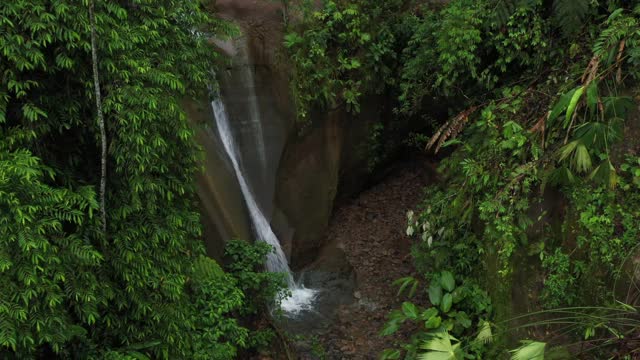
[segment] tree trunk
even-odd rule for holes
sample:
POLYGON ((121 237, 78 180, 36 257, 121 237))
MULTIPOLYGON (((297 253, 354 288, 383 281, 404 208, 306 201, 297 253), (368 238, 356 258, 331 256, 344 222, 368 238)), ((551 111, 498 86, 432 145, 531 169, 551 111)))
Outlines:
POLYGON ((105 198, 106 194, 107 164, 107 139, 105 127, 104 117, 102 109, 101 89, 100 88, 98 66, 98 60, 96 40, 96 26, 94 12, 94 0, 91 0, 89 6, 89 12, 91 31, 91 43, 92 59, 93 77, 97 114, 100 130, 101 152, 101 168, 100 191, 100 210, 103 234, 106 236, 106 228, 107 224, 106 215, 106 202, 105 198))

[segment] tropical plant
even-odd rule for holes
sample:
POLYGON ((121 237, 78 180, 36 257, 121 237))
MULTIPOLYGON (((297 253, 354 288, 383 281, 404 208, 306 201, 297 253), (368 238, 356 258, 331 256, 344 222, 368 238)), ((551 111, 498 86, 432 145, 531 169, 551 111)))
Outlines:
MULTIPOLYGON (((438 352, 442 351, 452 356, 458 356, 453 354, 467 354, 471 352, 481 352, 481 347, 488 339, 487 332, 491 333, 490 324, 484 320, 491 315, 491 305, 486 294, 481 291, 476 285, 468 281, 457 284, 453 274, 448 271, 443 271, 433 276, 427 291, 431 307, 423 308, 411 302, 404 302, 400 310, 395 310, 390 313, 387 322, 381 332, 381 336, 388 336, 397 332, 403 323, 407 321, 419 324, 421 330, 413 335, 410 343, 405 344, 399 349, 388 349, 382 357, 386 359, 398 359, 404 350, 406 359, 432 359, 424 354, 419 356, 420 349, 438 352), (466 340, 472 335, 470 331, 474 322, 478 325, 479 330, 474 341, 475 348, 461 349, 458 344, 452 345, 451 341, 458 342, 449 333, 456 334, 466 340)), ((397 280, 396 284, 400 286, 398 295, 402 295, 408 289, 408 297, 414 297, 420 281, 410 277, 397 280)), ((432 354, 434 359, 445 354, 432 354)))
MULTIPOLYGON (((562 31, 564 35, 568 37, 577 34, 585 24, 586 19, 593 7, 594 2, 589 0, 554 0, 551 6, 552 10, 552 18, 554 22, 562 31)), ((499 0, 496 5, 495 12, 499 24, 504 24, 513 13, 519 9, 532 7, 539 1, 533 0, 499 0)))
POLYGON ((70 1, 21 0, 0 2, 0 213, 0 358, 86 358, 229 359, 249 345, 248 330, 237 323, 238 313, 245 304, 244 285, 204 256, 198 201, 193 182, 201 155, 181 103, 188 98, 207 98, 209 88, 215 85, 216 56, 205 34, 224 36, 230 28, 211 14, 200 1, 70 1))
POLYGON ((299 119, 308 120, 309 111, 318 106, 328 109, 333 109, 343 106, 350 112, 360 112, 360 100, 365 93, 382 93, 386 83, 394 81, 393 72, 397 62, 396 47, 403 33, 395 31, 400 14, 409 2, 405 0, 395 0, 382 2, 329 0, 323 3, 321 9, 314 11, 303 11, 308 16, 285 37, 284 43, 289 52, 293 67, 292 89, 299 119))
POLYGON ((617 358, 626 359, 632 354, 638 351, 638 344, 634 336, 640 326, 637 307, 619 302, 606 306, 559 308, 522 315, 509 321, 526 321, 517 329, 530 328, 543 328, 550 336, 545 341, 523 340, 520 347, 511 351, 513 360, 528 359, 549 359, 566 360, 591 356, 588 358, 617 358), (574 334, 574 338, 568 338, 567 334, 574 334), (568 342, 568 339, 578 339, 574 342, 568 342))
MULTIPOLYGON (((571 3, 565 2, 514 1, 501 22, 498 9, 509 1, 468 4, 461 0, 452 2, 439 9, 424 7, 416 34, 405 48, 403 66, 406 75, 401 99, 402 109, 420 116, 433 101, 448 101, 450 117, 437 123, 426 146, 432 150, 446 150, 441 165, 441 182, 426 190, 423 204, 408 214, 407 234, 414 239, 413 254, 418 271, 429 274, 444 268, 454 270, 460 279, 479 279, 499 303, 497 315, 501 320, 508 318, 508 302, 515 272, 523 272, 519 262, 526 258, 542 267, 540 305, 549 307, 603 304, 612 299, 611 283, 621 281, 621 265, 637 248, 637 198, 632 192, 637 182, 635 145, 624 137, 625 121, 635 109, 633 78, 637 78, 638 14, 636 5, 612 1, 571 3), (566 199, 553 215, 539 209, 554 196, 558 199, 566 199), (452 66, 443 72, 443 62, 436 59, 449 51, 467 51, 452 57, 452 66), (436 51, 440 35, 444 39, 459 30, 466 30, 468 36, 455 36, 441 43, 461 42, 436 51), (455 22, 482 5, 489 10, 460 25, 455 22), (440 75, 451 81, 439 89, 433 86, 440 75), (573 10, 572 19, 562 19, 557 16, 573 10), (447 20, 451 26, 439 28, 447 20), (630 154, 625 162, 623 152, 630 154)), ((418 286, 415 280, 407 278, 399 281, 403 289, 415 293, 418 286)), ((539 344, 525 344, 519 354, 541 348, 539 344)), ((389 350, 388 355, 401 356, 399 350, 389 350)), ((546 347, 547 357, 555 347, 546 347)))
POLYGON ((457 339, 445 332, 436 332, 427 340, 421 345, 421 349, 428 351, 420 355, 416 358, 419 360, 461 360, 465 358, 464 354, 460 347, 461 343, 457 339))

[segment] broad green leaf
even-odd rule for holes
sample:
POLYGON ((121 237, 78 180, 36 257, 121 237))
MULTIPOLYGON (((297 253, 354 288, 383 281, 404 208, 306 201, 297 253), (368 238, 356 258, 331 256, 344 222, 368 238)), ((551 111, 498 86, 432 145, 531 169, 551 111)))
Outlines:
POLYGON ((380 334, 382 336, 388 336, 393 334, 398 331, 399 327, 399 323, 396 321, 391 321, 387 322, 383 328, 383 329, 380 334))
POLYGON ((441 273, 440 282, 441 286, 446 290, 450 292, 454 290, 455 286, 455 282, 454 277, 452 273, 448 271, 444 271, 441 273))
POLYGON ((465 329, 470 327, 472 325, 472 321, 464 311, 459 311, 458 313, 457 311, 455 318, 456 318, 456 322, 465 328, 465 329))
POLYGON ((581 98, 584 92, 584 86, 579 86, 576 90, 571 99, 567 108, 564 127, 566 128, 570 124, 571 120, 572 117, 581 98))
POLYGON ((454 289, 452 293, 454 305, 464 300, 464 292, 462 287, 458 287, 454 289))
POLYGON ((566 111, 569 104, 571 100, 577 89, 574 89, 562 95, 557 102, 550 112, 548 118, 550 124, 564 112, 566 111))
POLYGON ((421 315, 421 319, 426 320, 427 320, 437 315, 438 315, 439 311, 437 308, 433 307, 424 311, 421 315))
POLYGON ((394 310, 389 313, 388 318, 392 321, 397 321, 402 322, 406 320, 406 316, 405 315, 402 311, 398 310, 394 310))
POLYGON ((400 359, 401 353, 401 351, 397 349, 385 349, 382 354, 381 356, 381 360, 393 360, 400 359))
POLYGON ((454 318, 447 318, 447 319, 442 321, 441 328, 447 331, 451 331, 454 329, 456 322, 454 318))
POLYGON ((442 322, 442 318, 439 316, 434 316, 430 318, 425 322, 425 327, 428 329, 436 329, 440 327, 442 322))
POLYGON ((409 292, 408 297, 410 298, 414 296, 417 291, 419 283, 418 281, 415 281, 412 286, 409 292))
POLYGON ((407 318, 415 320, 418 319, 419 313, 419 311, 417 307, 412 303, 408 302, 404 302, 402 305, 402 310, 404 314, 407 318))
POLYGON ((446 313, 450 311, 452 306, 453 300, 453 298, 451 294, 450 293, 446 293, 443 297, 441 307, 442 311, 446 313))
POLYGON ((429 299, 432 305, 439 305, 442 299, 442 287, 436 282, 432 282, 431 286, 430 286, 428 291, 429 299))

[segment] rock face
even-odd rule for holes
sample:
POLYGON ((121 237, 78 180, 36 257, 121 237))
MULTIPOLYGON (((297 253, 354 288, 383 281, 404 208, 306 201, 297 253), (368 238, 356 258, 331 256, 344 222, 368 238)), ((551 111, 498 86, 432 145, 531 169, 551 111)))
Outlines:
POLYGON ((230 239, 237 238, 249 238, 251 230, 241 192, 230 164, 217 138, 213 133, 211 125, 213 115, 210 106, 206 100, 200 103, 188 102, 184 104, 185 109, 197 132, 197 140, 204 149, 204 156, 203 162, 204 172, 197 174, 196 182, 198 195, 200 199, 202 217, 204 228, 204 237, 209 255, 219 260, 223 255, 224 243, 230 239))
MULTIPOLYGON (((225 71, 219 71, 220 91, 230 116, 234 133, 244 160, 243 167, 265 214, 270 217, 274 231, 278 236, 294 267, 309 263, 324 243, 325 233, 337 194, 342 190, 342 184, 349 184, 350 190, 361 184, 366 163, 362 161, 364 145, 369 133, 369 126, 378 119, 377 106, 363 106, 363 113, 355 120, 342 109, 312 115, 311 125, 301 136, 289 90, 289 68, 282 44, 284 32, 283 17, 279 2, 259 0, 218 0, 215 4, 216 13, 240 26, 242 35, 230 41, 217 41, 218 48, 232 57, 225 71)), ((208 153, 205 165, 207 171, 198 181, 200 195, 203 205, 207 237, 211 249, 221 248, 223 242, 232 237, 248 238, 251 234, 245 207, 232 173, 225 164, 226 158, 216 148, 216 135, 203 130, 198 137, 208 153)), ((191 105, 190 115, 213 120, 210 110, 196 109, 191 105)))
POLYGON ((293 267, 303 266, 314 258, 320 248, 325 244, 326 238, 325 234, 336 198, 342 192, 346 192, 362 185, 366 170, 366 163, 364 159, 365 144, 369 132, 368 128, 378 117, 374 107, 363 106, 363 111, 356 120, 352 118, 343 110, 337 110, 326 114, 313 121, 313 127, 302 137, 291 134, 281 161, 276 186, 276 205, 286 216, 292 229, 290 249, 293 267))

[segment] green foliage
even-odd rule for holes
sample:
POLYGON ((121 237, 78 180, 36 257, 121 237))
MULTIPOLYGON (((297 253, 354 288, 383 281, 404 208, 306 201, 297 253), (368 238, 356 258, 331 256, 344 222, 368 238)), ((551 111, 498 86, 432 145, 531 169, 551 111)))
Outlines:
POLYGON ((632 359, 631 354, 637 351, 637 345, 629 339, 629 335, 636 333, 639 325, 638 308, 618 302, 607 306, 596 306, 561 308, 522 315, 513 320, 526 320, 527 322, 517 328, 543 328, 553 333, 554 325, 560 325, 562 334, 574 334, 577 341, 573 343, 566 343, 567 339, 562 336, 547 337, 546 341, 523 340, 521 346, 511 351, 511 359, 569 360, 579 358, 596 359, 609 358, 632 359))
POLYGON ((345 104, 350 111, 359 111, 359 100, 362 96, 383 91, 399 96, 399 107, 410 114, 421 108, 423 99, 439 95, 458 95, 463 88, 493 89, 509 71, 526 66, 540 67, 549 59, 546 55, 550 40, 550 26, 542 16, 544 10, 538 1, 532 1, 532 6, 519 8, 503 24, 497 23, 492 16, 493 1, 487 0, 480 1, 458 0, 439 8, 432 5, 409 6, 410 1, 396 1, 378 3, 363 1, 351 2, 327 1, 321 11, 315 12, 285 38, 285 45, 290 51, 291 58, 295 66, 293 85, 300 117, 304 118, 314 106, 334 107, 345 104), (483 61, 483 57, 497 57, 494 64, 483 61))
POLYGON ((291 340, 299 343, 303 343, 305 347, 310 347, 310 351, 313 356, 319 360, 331 360, 326 356, 328 356, 327 351, 324 346, 320 338, 316 335, 305 335, 288 333, 287 338, 291 340))
MULTIPOLYGON (((464 109, 437 130, 428 145, 436 148, 455 147, 453 153, 443 161, 444 187, 428 189, 425 203, 417 214, 410 213, 408 234, 420 237, 413 252, 419 269, 451 268, 466 276, 487 267, 485 254, 496 254, 500 263, 499 270, 504 277, 512 272, 511 258, 518 250, 530 246, 530 228, 537 220, 530 215, 531 204, 537 202, 548 184, 559 184, 580 188, 587 185, 589 180, 615 187, 619 179, 610 150, 621 138, 622 124, 633 104, 631 98, 618 95, 617 84, 622 84, 619 73, 636 74, 636 68, 625 66, 624 59, 636 50, 621 47, 617 44, 608 48, 617 48, 609 68, 603 68, 598 53, 585 49, 583 57, 592 61, 581 62, 579 67, 547 68, 542 79, 539 73, 546 61, 533 60, 530 50, 521 53, 515 62, 508 62, 502 55, 491 61, 481 61, 488 74, 500 74, 506 69, 517 70, 488 88, 512 78, 521 84, 533 78, 533 85, 502 86, 490 92, 479 95, 468 102, 478 104, 464 109), (558 80, 562 76, 579 80, 580 85, 576 87, 558 80), (540 93, 550 94, 560 93, 559 100, 553 101, 540 93), (504 67, 508 63, 518 66, 504 67)), ((504 26, 513 21, 513 26, 529 26, 528 31, 520 31, 515 28, 491 34, 491 27, 481 26, 482 31, 488 31, 489 38, 498 39, 506 33, 515 44, 512 50, 496 52, 504 54, 518 54, 514 49, 535 49, 553 44, 553 33, 541 29, 540 36, 530 36, 536 32, 531 26, 547 29, 540 2, 529 2, 527 6, 518 7, 504 26), (521 18, 516 21, 519 14, 528 16, 529 22, 521 18)), ((625 35, 612 36, 616 39, 634 39, 638 28, 613 24, 617 16, 611 15, 600 25, 592 25, 591 43, 603 42, 597 33, 608 33, 613 26, 625 35)), ((483 43, 486 48, 478 52, 477 59, 486 59, 482 54, 495 52, 499 47, 492 39, 483 43)), ((452 3, 439 13, 444 17, 460 11, 455 7, 464 5, 464 1, 452 3)), ((452 87, 477 92, 475 85, 466 81, 452 87)), ((634 24, 635 14, 626 10, 619 13, 631 18, 624 23, 634 24)), ((551 49, 549 59, 563 53, 563 49, 551 49)), ((482 73, 473 70, 465 79, 478 79, 473 73, 482 73)), ((430 39, 425 44, 437 44, 436 39, 430 39)), ((496 19, 489 14, 487 18, 490 24, 496 19)), ((438 71, 426 71, 430 76, 438 71)), ((465 47, 473 50, 473 44, 465 47)))
POLYGON ((634 182, 635 176, 633 166, 638 163, 637 157, 629 157, 621 167, 620 186, 615 190, 601 186, 597 187, 586 185, 572 188, 567 194, 575 215, 567 218, 565 231, 568 237, 575 233, 575 246, 572 250, 556 248, 552 253, 546 251, 541 254, 544 268, 548 271, 544 293, 545 305, 549 308, 580 304, 594 304, 605 303, 611 300, 611 281, 621 279, 620 267, 636 247, 640 226, 640 214, 636 211, 640 203, 640 198, 630 184, 634 182))
POLYGON ((414 35, 408 43, 404 51, 400 102, 402 111, 412 113, 424 109, 425 101, 436 96, 468 96, 471 92, 480 93, 495 89, 499 84, 506 83, 524 70, 538 71, 553 60, 549 47, 552 41, 551 34, 551 27, 544 17, 545 10, 540 1, 534 0, 526 1, 526 6, 514 6, 511 12, 501 15, 503 22, 496 19, 509 1, 504 1, 496 5, 493 1, 461 1, 452 2, 439 11, 425 9, 425 15, 417 22, 414 35))
POLYGON ((482 73, 480 52, 483 44, 483 24, 488 13, 488 3, 484 1, 455 1, 440 10, 423 9, 424 14, 413 21, 413 35, 407 42, 403 51, 402 66, 399 74, 402 80, 399 85, 401 93, 399 100, 403 110, 407 112, 413 112, 422 108, 424 100, 439 94, 454 95, 461 84, 466 84, 481 81, 482 73))
MULTIPOLYGON (((452 356, 452 350, 456 355, 451 359, 462 359, 472 353, 479 357, 483 346, 487 341, 487 329, 488 323, 484 321, 490 316, 492 310, 490 301, 487 294, 471 281, 457 282, 453 274, 448 271, 442 271, 431 278, 430 286, 426 289, 431 307, 423 308, 411 302, 404 302, 401 309, 392 311, 387 322, 381 332, 381 336, 388 336, 397 332, 406 321, 420 325, 420 331, 414 333, 409 343, 402 345, 400 349, 387 349, 383 355, 384 359, 397 359, 404 353, 404 359, 436 359, 445 354, 436 354, 432 352, 443 352, 452 356), (448 334, 451 333, 461 337, 465 341, 469 341, 471 346, 462 349, 459 342, 452 346, 451 340, 458 341, 448 334), (475 322, 481 330, 473 337, 472 326, 475 322), (420 355, 420 349, 432 351, 420 355)), ((417 279, 405 278, 399 281, 401 293, 410 284, 418 285, 417 279)), ((488 333, 492 333, 489 326, 488 333)))
POLYGON ((0 356, 6 348, 24 356, 34 353, 34 349, 46 343, 54 351, 59 352, 75 338, 87 336, 87 329, 82 324, 93 325, 100 316, 98 308, 111 294, 112 290, 100 287, 96 273, 104 261, 104 256, 86 240, 92 237, 93 214, 98 208, 95 193, 91 187, 78 187, 75 191, 51 185, 55 173, 25 149, 9 152, 0 152, 0 238, 0 325, 0 356))
POLYGON ((569 255, 564 253, 560 248, 556 248, 553 254, 542 253, 543 257, 542 266, 549 271, 545 279, 543 298, 546 307, 551 308, 556 308, 565 305, 571 306, 575 304, 579 298, 576 290, 577 282, 584 269, 584 263, 580 262, 573 263, 569 255))
MULTIPOLYGON (((257 314, 266 304, 271 304, 275 301, 278 302, 287 295, 283 290, 287 288, 286 281, 283 274, 264 272, 264 261, 269 253, 274 251, 271 246, 263 242, 258 242, 251 244, 245 241, 230 241, 225 248, 225 255, 229 261, 225 269, 231 276, 235 278, 242 293, 246 295, 247 299, 241 312, 242 315, 253 314, 257 314)), ((275 306, 280 305, 276 303, 275 306)))
MULTIPOLYGON (((447 148, 448 155, 441 163, 442 182, 427 189, 424 203, 408 215, 407 235, 415 239, 413 253, 417 269, 424 274, 450 268, 462 279, 482 278, 485 271, 497 272, 496 287, 508 287, 519 264, 514 260, 538 256, 545 272, 542 300, 547 307, 601 303, 612 300, 611 284, 620 278, 620 267, 637 244, 637 200, 634 193, 640 173, 635 156, 622 163, 618 154, 626 120, 637 105, 626 89, 639 74, 637 65, 639 8, 610 1, 594 2, 588 1, 530 1, 468 2, 461 0, 436 8, 423 7, 411 23, 417 31, 403 51, 399 106, 405 113, 418 115, 427 110, 430 101, 448 101, 450 119, 440 123, 426 147, 437 150, 447 148), (560 214, 551 216, 540 210, 552 196, 568 199, 560 214)), ((431 284, 427 296, 440 312, 446 305, 444 287, 431 284)), ((416 282, 407 278, 399 281, 402 293, 412 289, 416 282)), ((396 327, 392 318, 389 329, 396 327)))
POLYGON ((485 2, 469 1, 459 1, 443 9, 438 26, 442 26, 445 31, 438 31, 434 41, 437 46, 436 54, 438 54, 436 63, 439 68, 437 72, 434 85, 447 89, 458 82, 463 73, 472 78, 478 78, 479 72, 480 59, 474 52, 482 42, 480 27, 483 19, 482 14, 486 13, 485 2))
POLYGON ((246 294, 237 286, 230 274, 226 274, 214 260, 202 256, 194 262, 193 277, 190 286, 196 300, 193 313, 194 330, 203 341, 193 342, 193 359, 230 359, 235 357, 238 348, 246 347, 249 339, 249 331, 238 324, 238 320, 233 315, 233 311, 241 311, 244 307, 246 294))
MULTIPOLYGON (((346 102, 352 111, 358 111, 352 99, 383 91, 396 99, 398 122, 410 117, 430 118, 434 102, 448 108, 449 120, 438 119, 429 140, 419 134, 409 140, 436 151, 447 148, 448 156, 441 162, 442 183, 427 189, 424 203, 408 214, 407 235, 415 239, 412 251, 418 271, 429 275, 448 268, 466 283, 488 271, 497 272, 496 286, 510 286, 519 260, 537 255, 545 275, 542 299, 546 306, 600 302, 612 292, 604 286, 619 278, 619 267, 637 242, 637 188, 640 181, 640 166, 635 158, 622 162, 616 153, 624 133, 624 122, 636 105, 626 88, 637 88, 635 82, 640 75, 640 7, 635 2, 576 0, 455 0, 440 4, 415 4, 329 1, 286 39, 296 69, 293 84, 302 116, 315 107, 334 107, 346 102), (552 196, 568 199, 560 214, 550 215, 540 210, 552 196), (374 43, 384 43, 382 57, 375 57, 374 43), (370 35, 370 42, 357 37, 364 32, 370 35), (388 43, 380 40, 383 33, 394 40, 388 43), (370 74, 380 75, 374 82, 370 74)), ((449 312, 458 310, 453 293, 439 280, 430 284, 426 294, 433 307, 425 310, 410 302, 392 313, 383 334, 395 333, 403 322, 430 315, 424 329, 439 328, 449 312)), ((420 280, 410 277, 397 280, 400 294, 419 295, 420 280)), ((408 351, 413 357, 425 339, 415 340, 429 331, 420 330, 408 351)), ((397 348, 384 352, 384 358, 400 358, 404 353, 397 348)), ((436 342, 455 344, 443 335, 436 342)), ((523 354, 537 346, 529 345, 517 352, 523 354)))
POLYGON ((363 94, 382 91, 386 83, 393 82, 393 70, 397 61, 396 47, 400 34, 394 30, 399 20, 396 16, 408 1, 400 0, 377 2, 363 0, 355 1, 331 1, 324 2, 322 8, 317 11, 308 11, 303 23, 285 37, 285 46, 289 49, 294 68, 293 92, 300 119, 308 119, 309 111, 316 105, 332 108, 345 105, 350 112, 360 112, 360 100, 363 94))
MULTIPOLYGON (((565 37, 570 37, 580 31, 585 24, 588 15, 590 15, 593 8, 594 2, 589 0, 554 0, 551 7, 553 23, 561 29, 565 37)), ((501 25, 507 22, 510 16, 515 12, 521 10, 527 10, 535 6, 539 2, 535 0, 501 0, 497 2, 495 20, 501 25)))
POLYGON ((588 0, 554 0, 553 5, 554 19, 564 33, 567 36, 576 34, 584 24, 584 21, 587 15, 593 2, 588 0))
MULTIPOLYGON (((105 234, 96 220, 97 203, 95 189, 99 181, 99 133, 95 113, 91 66, 88 2, 29 0, 0 2, 0 170, 0 358, 231 359, 239 349, 251 346, 248 330, 236 321, 247 300, 244 291, 256 283, 242 284, 250 275, 237 277, 223 272, 213 260, 205 258, 193 177, 199 167, 200 151, 181 105, 185 98, 206 96, 214 81, 215 54, 204 34, 223 36, 230 28, 206 11, 201 2, 163 1, 101 1, 96 3, 97 43, 106 122, 109 141, 108 155, 107 216, 110 220, 105 234)), ((253 260, 265 251, 252 252, 247 248, 253 260)), ((265 296, 260 292, 253 295, 257 301, 265 296)))
POLYGON ((381 122, 375 122, 369 131, 369 136, 363 150, 364 156, 367 160, 367 170, 371 173, 379 167, 386 159, 388 152, 385 148, 384 137, 385 125, 381 122))
POLYGON ((527 242, 526 231, 532 222, 527 213, 532 186, 540 182, 539 175, 532 167, 541 160, 541 149, 533 140, 533 135, 513 119, 514 114, 528 111, 527 107, 531 105, 530 93, 520 88, 503 88, 503 100, 492 102, 485 106, 475 122, 467 130, 465 142, 443 164, 443 170, 448 176, 445 189, 434 188, 429 190, 427 199, 419 214, 410 216, 408 225, 420 238, 415 247, 416 265, 425 270, 433 266, 437 268, 452 268, 462 275, 470 275, 482 264, 484 255, 498 250, 504 276, 510 272, 509 259, 518 246, 527 242), (480 220, 482 227, 476 225, 480 220))

